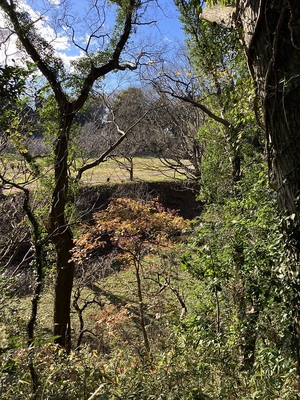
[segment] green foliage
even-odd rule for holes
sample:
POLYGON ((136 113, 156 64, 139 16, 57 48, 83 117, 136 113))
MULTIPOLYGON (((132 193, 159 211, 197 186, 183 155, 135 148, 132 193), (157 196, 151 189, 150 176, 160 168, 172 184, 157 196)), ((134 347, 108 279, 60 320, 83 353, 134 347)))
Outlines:
POLYGON ((229 4, 232 4, 232 1, 228 0, 208 0, 206 3, 207 6, 210 7, 216 4, 220 4, 221 6, 225 6, 229 4))
POLYGON ((174 2, 178 9, 180 13, 180 18, 181 20, 184 24, 185 33, 189 34, 193 33, 194 29, 197 29, 199 18, 199 14, 201 13, 204 3, 203 1, 195 0, 190 1, 182 0, 175 0, 174 2))
POLYGON ((190 13, 188 6, 192 7, 189 2, 179 2, 182 19, 187 33, 187 45, 195 73, 195 77, 193 82, 195 102, 203 105, 217 117, 222 117, 222 123, 217 119, 207 116, 199 130, 198 137, 199 142, 203 143, 204 149, 201 167, 201 200, 208 202, 215 202, 222 203, 226 197, 231 195, 234 189, 234 185, 241 177, 243 165, 243 160, 249 157, 257 157, 256 153, 262 150, 260 143, 263 139, 263 134, 256 125, 253 103, 253 90, 243 50, 236 32, 215 24, 209 23, 199 19, 197 14, 190 13))
MULTIPOLYGON (((137 309, 133 294, 133 275, 127 273, 119 284, 120 272, 112 275, 99 283, 107 293, 108 289, 121 302, 115 305, 109 303, 85 316, 87 329, 93 332, 91 347, 83 345, 80 350, 72 352, 69 356, 62 350, 51 344, 40 344, 36 340, 35 353, 35 365, 38 372, 38 398, 57 399, 90 398, 93 394, 100 399, 160 399, 164 400, 229 399, 297 398, 298 379, 295 367, 290 358, 287 343, 289 333, 285 330, 287 317, 281 301, 282 293, 278 269, 284 265, 282 245, 278 231, 278 220, 273 212, 274 194, 268 189, 265 169, 259 164, 252 164, 252 168, 238 185, 238 196, 229 198, 223 204, 209 205, 200 219, 192 222, 191 232, 195 232, 189 243, 189 248, 182 261, 182 267, 191 274, 186 280, 187 304, 188 314, 180 321, 174 317, 170 298, 166 297, 167 304, 163 306, 161 297, 156 297, 160 286, 145 286, 148 279, 161 272, 167 259, 166 253, 161 259, 153 247, 154 257, 146 263, 142 274, 144 299, 147 310, 147 328, 151 342, 151 357, 146 356, 136 328, 137 309), (246 334, 250 328, 252 310, 256 305, 260 310, 256 328, 257 339, 254 364, 251 370, 243 369, 243 354, 246 334), (240 262, 236 256, 236 244, 243 246, 244 262, 240 262), (122 298, 117 290, 118 284, 122 289, 122 298), (217 314, 217 298, 219 303, 219 318, 217 314), (125 294, 125 285, 131 296, 125 294)), ((168 224, 174 225, 172 214, 156 216, 157 206, 126 201, 113 203, 110 212, 102 212, 102 228, 112 227, 111 234, 124 250, 132 250, 133 243, 128 235, 135 240, 143 241, 144 248, 154 245, 154 238, 163 235, 162 228, 172 237, 174 232, 168 224)), ((29 373, 26 367, 28 352, 22 345, 22 340, 18 337, 16 348, 11 342, 10 349, 2 356, 0 377, 2 393, 8 399, 16 399, 16 392, 22 400, 31 398, 32 391, 29 373)), ((165 271, 173 281, 178 256, 181 250, 175 248, 165 271)), ((96 235, 80 238, 83 245, 95 246, 99 235, 99 226, 96 235)), ((18 328, 21 333, 22 322, 16 319, 18 328)), ((175 234, 178 225, 175 221, 175 234)))
POLYGON ((223 203, 226 198, 232 191, 232 173, 230 159, 232 154, 226 140, 223 130, 218 127, 213 121, 208 121, 200 127, 198 134, 199 141, 205 143, 204 150, 204 154, 201 165, 201 178, 200 182, 201 190, 199 194, 199 199, 207 203, 223 203))
MULTIPOLYGON (((274 212, 275 204, 274 194, 269 190, 267 175, 264 167, 260 164, 253 165, 236 187, 237 194, 233 197, 227 197, 223 204, 210 204, 198 222, 194 221, 194 228, 197 233, 193 242, 189 245, 190 249, 183 258, 183 267, 199 280, 198 299, 194 307, 194 316, 187 320, 185 327, 187 336, 193 335, 195 341, 207 347, 210 357, 214 357, 214 349, 219 352, 219 357, 229 366, 234 366, 233 374, 238 375, 236 368, 252 369, 252 379, 261 368, 262 354, 276 352, 285 362, 283 369, 288 365, 289 373, 294 374, 292 364, 287 361, 290 355, 287 350, 290 336, 287 326, 290 322, 290 315, 286 313, 284 301, 287 290, 281 277, 281 271, 285 263, 284 243, 280 231, 280 221, 274 212)), ((217 362, 212 361, 212 366, 217 362)))
MULTIPOLYGON (((235 376, 239 375, 237 368, 251 371, 253 378, 260 369, 261 354, 276 353, 278 358, 273 362, 280 364, 280 357, 287 362, 289 372, 293 375, 293 366, 289 360, 290 354, 287 350, 290 337, 291 316, 284 303, 289 296, 289 289, 282 278, 286 263, 283 238, 281 233, 279 219, 274 211, 276 207, 274 196, 268 187, 268 180, 263 155, 263 134, 256 124, 255 115, 259 115, 259 110, 254 110, 253 101, 254 97, 244 55, 236 33, 221 26, 197 20, 197 12, 189 12, 188 6, 193 6, 188 2, 178 2, 188 36, 187 43, 194 67, 200 77, 197 81, 202 102, 217 116, 223 115, 223 127, 214 120, 206 118, 197 136, 205 148, 202 163, 201 189, 200 198, 206 202, 205 212, 194 226, 198 233, 183 260, 183 265, 199 282, 199 301, 195 307, 195 314, 186 324, 186 335, 196 335, 194 340, 208 348, 212 345, 213 349, 207 350, 210 357, 214 358, 215 352, 219 352, 219 356, 235 376)), ((276 373, 276 383, 281 388, 282 381, 276 373)), ((213 360, 211 368, 217 367, 218 361, 213 360)))
MULTIPOLYGON (((37 398, 52 399, 88 399, 92 398, 106 400, 130 399, 149 400, 159 399, 164 400, 234 399, 239 400, 262 399, 296 399, 298 394, 298 379, 292 363, 282 357, 279 352, 266 349, 258 355, 257 370, 251 375, 244 371, 239 370, 238 366, 212 341, 197 341, 189 328, 189 335, 180 330, 168 336, 168 349, 163 352, 157 351, 151 361, 139 356, 125 343, 109 357, 103 358, 97 351, 87 347, 83 348, 80 353, 74 351, 68 356, 60 349, 50 344, 42 345, 37 349, 36 360, 38 364, 40 384, 37 398)), ((26 400, 31 398, 30 378, 24 367, 27 355, 25 350, 16 350, 10 354, 10 360, 1 372, 1 394, 8 400, 20 399, 26 400)))
MULTIPOLYGON (((261 142, 262 134, 255 123, 252 91, 244 57, 236 35, 225 28, 198 20, 203 4, 197 1, 176 0, 188 35, 187 43, 193 62, 198 100, 224 121, 221 127, 215 120, 206 118, 198 133, 199 139, 205 149, 201 170, 201 199, 207 203, 200 218, 191 222, 189 238, 186 221, 169 211, 163 210, 157 202, 134 201, 130 199, 114 199, 106 209, 94 215, 94 224, 82 226, 70 264, 75 260, 84 272, 88 272, 89 262, 97 252, 109 249, 109 255, 96 262, 96 269, 103 268, 104 261, 111 260, 111 294, 107 288, 108 280, 97 283, 88 281, 79 288, 96 292, 103 285, 112 300, 103 305, 97 300, 98 308, 86 316, 88 328, 80 333, 91 334, 90 347, 86 344, 68 354, 45 337, 46 326, 40 327, 32 348, 25 347, 25 314, 13 296, 13 280, 2 274, 0 278, 0 315, 1 319, 0 380, 1 394, 8 399, 28 399, 33 397, 32 378, 26 364, 31 361, 38 374, 36 398, 55 399, 94 398, 110 400, 125 399, 197 400, 202 399, 293 399, 299 396, 299 378, 289 350, 291 315, 285 304, 290 297, 289 287, 283 279, 286 262, 273 193, 269 189, 261 142), (129 293, 115 296, 118 275, 125 272, 129 293), (182 279, 178 270, 178 259, 185 244, 187 249, 181 260, 182 276, 188 276, 185 288, 188 300, 182 295, 182 279), (180 320, 170 296, 165 295, 166 288, 185 311, 180 320), (144 331, 143 345, 138 327, 144 331), (178 242, 187 242, 179 248, 178 242)), ((18 67, 2 67, 0 77, 2 100, 4 104, 0 124, 41 185, 34 201, 50 197, 55 186, 53 173, 40 174, 43 169, 30 158, 25 138, 31 132, 18 118, 29 103, 23 96, 28 74, 18 67), (8 129, 6 120, 9 116, 11 122, 8 129)), ((82 81, 90 69, 105 64, 112 56, 121 28, 129 12, 134 8, 133 24, 138 23, 140 1, 111 1, 112 7, 117 7, 117 24, 108 44, 100 53, 87 55, 76 63, 76 76, 67 76, 65 101, 79 93, 82 81)), ((38 122, 34 128, 40 132, 51 149, 55 149, 61 134, 59 122, 62 111, 55 102, 55 96, 44 90, 36 106, 38 122)), ((58 78, 66 77, 61 63, 54 56, 52 47, 39 37, 33 38, 35 32, 28 22, 28 16, 24 12, 20 17, 26 31, 41 52, 41 57, 58 78)), ((68 184, 75 169, 75 150, 76 128, 64 131, 68 143, 63 158, 68 155, 66 184, 61 189, 57 202, 68 184)), ((50 210, 42 204, 34 209, 39 240, 48 239, 43 224, 50 210)), ((73 209, 70 201, 62 207, 63 224, 59 227, 64 233, 73 209)), ((42 163, 45 168, 52 166, 56 154, 49 153, 42 163)), ((51 260, 51 247, 42 246, 46 261, 51 260)), ((65 194, 71 200, 77 187, 65 194)), ((80 313, 90 304, 87 296, 80 313)))
POLYGON ((24 101, 21 99, 25 97, 26 87, 26 81, 33 67, 28 64, 28 68, 24 68, 16 66, 3 65, 5 66, 0 66, 0 94, 1 102, 0 123, 1 135, 10 134, 14 135, 14 128, 10 126, 12 121, 16 126, 17 122, 16 115, 19 117, 24 107, 24 101))
POLYGON ((4 66, 0 66, 0 94, 2 100, 9 100, 13 99, 13 100, 17 99, 24 90, 26 82, 26 77, 28 73, 27 70, 18 66, 12 66, 6 65, 4 66))
MULTIPOLYGON (((178 1, 179 7, 187 35, 187 45, 198 77, 197 82, 200 101, 217 116, 223 116, 223 127, 212 118, 206 118, 198 133, 199 141, 204 144, 204 154, 201 167, 200 198, 206 202, 205 211, 198 222, 193 223, 197 234, 183 260, 183 265, 199 282, 198 293, 199 301, 195 303, 194 315, 185 323, 186 335, 202 345, 210 359, 208 368, 217 368, 220 359, 233 376, 240 376, 239 368, 251 371, 254 382, 262 361, 261 354, 274 351, 278 356, 276 360, 280 365, 280 357, 286 361, 289 372, 293 375, 293 366, 289 361, 290 354, 287 350, 290 334, 287 328, 291 322, 290 313, 285 311, 284 302, 289 290, 282 279, 281 272, 286 264, 283 239, 280 230, 280 221, 274 212, 276 208, 274 196, 269 189, 266 169, 263 165, 263 134, 256 125, 255 116, 260 112, 253 107, 253 93, 244 55, 236 33, 221 26, 198 20, 198 11, 191 2, 178 1), (274 326, 278 329, 275 335, 274 326)), ((267 396, 258 391, 258 396, 267 396)))

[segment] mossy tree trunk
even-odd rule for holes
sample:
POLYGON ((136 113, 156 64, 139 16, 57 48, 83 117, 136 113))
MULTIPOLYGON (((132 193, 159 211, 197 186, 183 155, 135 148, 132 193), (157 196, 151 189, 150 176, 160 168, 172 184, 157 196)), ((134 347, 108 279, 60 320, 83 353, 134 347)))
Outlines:
POLYGON ((248 62, 251 73, 256 86, 257 94, 261 100, 263 108, 268 153, 270 181, 278 196, 278 204, 289 245, 289 251, 291 264, 287 273, 293 298, 291 303, 293 318, 293 339, 299 366, 300 366, 300 289, 299 273, 300 251, 300 120, 300 7, 299 0, 241 0, 238 5, 237 14, 237 22, 242 28, 242 36, 247 50, 248 62))

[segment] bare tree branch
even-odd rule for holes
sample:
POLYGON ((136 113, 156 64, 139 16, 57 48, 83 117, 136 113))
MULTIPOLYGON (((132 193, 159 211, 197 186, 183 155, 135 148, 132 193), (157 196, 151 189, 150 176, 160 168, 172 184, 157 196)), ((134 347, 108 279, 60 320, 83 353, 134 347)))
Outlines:
POLYGON ((78 169, 77 174, 75 180, 78 181, 81 179, 83 173, 88 170, 96 166, 105 161, 108 156, 126 139, 129 134, 145 117, 149 112, 149 110, 148 110, 139 118, 126 130, 125 131, 121 129, 114 119, 110 122, 114 123, 115 126, 117 130, 120 135, 119 139, 118 139, 94 161, 90 163, 85 165, 78 169))

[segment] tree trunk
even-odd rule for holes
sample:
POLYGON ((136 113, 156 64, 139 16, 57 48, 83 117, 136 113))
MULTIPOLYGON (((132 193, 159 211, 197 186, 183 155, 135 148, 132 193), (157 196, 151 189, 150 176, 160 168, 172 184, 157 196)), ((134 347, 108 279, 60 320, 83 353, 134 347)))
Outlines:
POLYGON ((296 350, 299 366, 300 362, 299 350, 300 340, 300 290, 299 277, 300 245, 300 115, 300 7, 299 0, 240 0, 237 11, 238 23, 242 26, 243 36, 247 51, 249 68, 256 85, 257 93, 263 103, 269 163, 270 182, 277 192, 279 209, 282 217, 284 227, 289 243, 291 259, 291 266, 288 274, 290 286, 293 294, 292 304, 294 345, 296 350))
POLYGON ((150 353, 150 344, 146 328, 144 304, 143 299, 142 286, 140 274, 140 262, 137 258, 134 261, 135 268, 135 272, 137 283, 138 297, 139 301, 140 321, 140 326, 142 331, 145 349, 148 356, 150 353))
POLYGON ((74 117, 66 112, 67 117, 61 116, 60 129, 55 148, 55 184, 52 196, 51 210, 49 216, 49 233, 56 250, 56 276, 55 289, 54 312, 54 335, 57 336, 56 343, 65 348, 68 353, 71 349, 71 333, 70 314, 71 298, 74 274, 74 263, 71 258, 71 251, 73 247, 73 237, 71 229, 66 218, 66 207, 69 187, 68 162, 69 133, 73 118, 74 117))
POLYGON ((132 182, 134 179, 134 170, 133 159, 130 159, 130 167, 129 165, 130 171, 130 181, 132 182))
POLYGON ((246 313, 245 318, 245 329, 243 349, 243 365, 245 369, 252 369, 254 365, 255 359, 255 354, 257 338, 258 337, 257 332, 257 326, 260 314, 260 310, 258 306, 253 306, 253 308, 246 313))
POLYGON ((70 259, 70 251, 73 247, 73 240, 68 228, 64 233, 59 235, 59 240, 55 245, 57 257, 57 272, 55 286, 54 317, 54 335, 57 336, 56 343, 63 347, 69 353, 71 349, 71 334, 70 311, 74 272, 74 263, 70 259))
POLYGON ((125 160, 127 161, 129 165, 128 165, 127 169, 129 172, 129 178, 131 182, 134 180, 134 164, 133 157, 130 156, 126 157, 125 155, 125 160))

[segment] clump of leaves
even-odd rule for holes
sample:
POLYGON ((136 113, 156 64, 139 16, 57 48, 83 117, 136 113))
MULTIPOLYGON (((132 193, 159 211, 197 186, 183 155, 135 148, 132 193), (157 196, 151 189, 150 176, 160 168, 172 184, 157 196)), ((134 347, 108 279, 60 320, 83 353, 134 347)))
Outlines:
POLYGON ((83 232, 76 241, 76 246, 74 250, 73 257, 77 262, 82 262, 91 255, 93 251, 104 248, 105 246, 109 245, 119 252, 119 258, 126 266, 136 257, 141 257, 152 251, 156 251, 158 247, 168 248, 180 237, 187 225, 186 221, 182 218, 168 211, 162 211, 161 205, 155 200, 150 201, 136 200, 124 198, 118 198, 112 200, 107 209, 100 212, 94 215, 94 226, 84 225, 82 227, 83 232))
POLYGON ((147 307, 145 303, 143 283, 143 262, 146 256, 157 254, 159 249, 170 249, 182 234, 187 224, 184 219, 167 211, 162 211, 161 205, 156 200, 148 201, 119 198, 111 201, 107 209, 100 212, 95 215, 95 224, 92 226, 83 226, 83 233, 77 240, 73 255, 74 259, 79 263, 83 263, 94 251, 102 249, 109 246, 114 253, 114 262, 117 262, 120 268, 132 267, 135 276, 136 292, 138 303, 139 327, 143 337, 144 348, 148 355, 150 352, 150 341, 147 329, 147 307))

